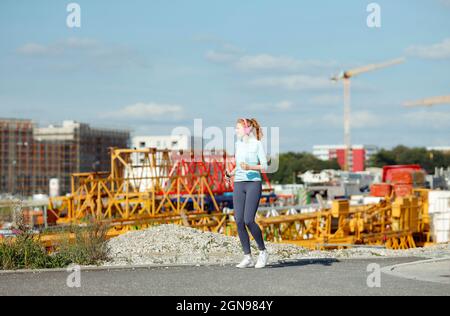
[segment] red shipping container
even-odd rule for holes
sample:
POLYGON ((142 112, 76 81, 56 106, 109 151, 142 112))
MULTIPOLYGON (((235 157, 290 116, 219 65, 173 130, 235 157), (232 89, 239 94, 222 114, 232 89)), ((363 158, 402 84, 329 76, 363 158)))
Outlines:
POLYGON ((391 177, 391 183, 395 185, 396 184, 404 184, 423 185, 425 182, 425 174, 423 171, 401 170, 397 170, 392 172, 391 177))
POLYGON ((383 183, 379 183, 371 185, 371 194, 369 195, 376 197, 383 197, 390 196, 392 192, 392 186, 391 184, 383 183))
POLYGON ((392 172, 399 170, 419 171, 423 170, 420 165, 393 165, 391 166, 384 166, 383 169, 383 175, 382 182, 389 183, 391 182, 392 178, 392 172))
POLYGON ((410 184, 397 184, 395 185, 394 186, 394 190, 396 197, 405 197, 411 195, 412 195, 413 186, 410 184))
POLYGON ((396 184, 411 184, 413 183, 412 174, 411 170, 396 170, 391 172, 391 183, 395 185, 396 184))

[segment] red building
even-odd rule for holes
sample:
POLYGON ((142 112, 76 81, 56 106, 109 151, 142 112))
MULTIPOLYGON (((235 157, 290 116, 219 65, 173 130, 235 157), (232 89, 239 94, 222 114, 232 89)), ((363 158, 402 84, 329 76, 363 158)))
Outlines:
MULTIPOLYGON (((364 148, 358 149, 353 148, 352 152, 352 156, 350 159, 351 171, 354 172, 364 171, 366 166, 366 151, 364 148)), ((337 149, 335 152, 335 157, 336 157, 341 168, 344 168, 345 164, 345 149, 337 149)))
MULTIPOLYGON (((378 148, 376 146, 364 145, 353 145, 352 148, 350 160, 350 171, 355 172, 364 171, 366 168, 368 159, 374 154, 378 152, 378 148)), ((343 170, 345 163, 345 146, 341 145, 316 145, 313 150, 313 154, 318 158, 322 160, 329 160, 336 159, 343 170)))

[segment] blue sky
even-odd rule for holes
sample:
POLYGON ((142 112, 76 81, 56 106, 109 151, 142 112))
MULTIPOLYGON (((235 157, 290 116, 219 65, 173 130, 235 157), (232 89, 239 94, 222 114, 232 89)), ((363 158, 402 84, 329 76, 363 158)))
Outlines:
POLYGON ((134 134, 168 134, 177 126, 192 127, 194 118, 202 118, 204 126, 232 127, 238 117, 256 117, 263 126, 280 128, 280 146, 282 151, 311 151, 313 144, 335 144, 343 142, 343 105, 341 84, 333 85, 327 79, 340 70, 405 56, 408 60, 405 64, 362 75, 353 80, 352 99, 352 142, 359 144, 371 144, 389 148, 399 144, 414 146, 450 146, 450 104, 431 108, 406 108, 401 105, 405 101, 440 95, 450 95, 450 0, 396 0, 376 1, 381 7, 382 26, 378 29, 368 28, 366 7, 371 1, 353 0, 349 1, 249 0, 245 1, 167 0, 128 1, 82 0, 75 1, 81 6, 81 28, 71 29, 66 26, 66 6, 70 1, 42 0, 38 1, 2 0, 0 6, 0 117, 30 118, 42 124, 57 123, 68 118, 104 127, 121 127, 133 129, 134 134))

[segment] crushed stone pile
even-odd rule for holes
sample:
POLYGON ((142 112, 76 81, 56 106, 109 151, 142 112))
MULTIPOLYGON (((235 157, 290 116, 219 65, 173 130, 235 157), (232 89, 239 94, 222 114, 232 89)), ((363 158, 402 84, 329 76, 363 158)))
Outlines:
MULTIPOLYGON (((109 266, 120 265, 170 265, 174 264, 187 265, 220 265, 235 264, 242 259, 243 254, 241 245, 237 237, 231 237, 216 233, 204 232, 193 228, 176 225, 162 225, 139 231, 132 231, 110 240, 108 244, 110 251, 110 261, 104 264, 109 266)), ((315 251, 292 245, 266 242, 266 247, 270 255, 269 264, 287 262, 302 259, 310 259, 329 258, 335 259, 358 258, 391 257, 415 257, 434 258, 450 256, 450 245, 438 245, 433 247, 413 249, 401 251, 367 248, 357 248, 329 251, 315 251)), ((252 239, 251 243, 253 256, 257 256, 259 252, 255 243, 252 239)))

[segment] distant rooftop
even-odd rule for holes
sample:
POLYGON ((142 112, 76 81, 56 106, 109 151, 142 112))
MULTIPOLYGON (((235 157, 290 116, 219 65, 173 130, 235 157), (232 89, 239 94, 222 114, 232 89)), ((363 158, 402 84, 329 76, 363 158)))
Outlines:
POLYGON ((59 129, 73 129, 82 127, 82 126, 91 128, 91 129, 99 131, 108 132, 130 133, 131 131, 129 129, 121 128, 102 127, 96 126, 86 123, 81 123, 74 120, 65 120, 60 124, 51 124, 46 126, 42 126, 38 128, 39 130, 44 131, 42 130, 59 129))
POLYGON ((438 146, 434 147, 427 147, 427 150, 430 151, 450 151, 450 146, 438 146))
MULTIPOLYGON (((345 148, 345 145, 314 145, 313 148, 316 149, 340 149, 345 148)), ((378 146, 374 145, 367 145, 355 144, 350 146, 354 149, 367 148, 378 148, 378 146)))
POLYGON ((5 122, 29 122, 33 121, 31 119, 27 119, 13 118, 1 118, 0 116, 0 121, 5 122))

